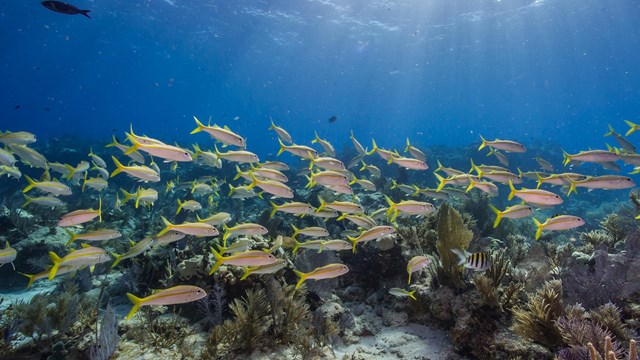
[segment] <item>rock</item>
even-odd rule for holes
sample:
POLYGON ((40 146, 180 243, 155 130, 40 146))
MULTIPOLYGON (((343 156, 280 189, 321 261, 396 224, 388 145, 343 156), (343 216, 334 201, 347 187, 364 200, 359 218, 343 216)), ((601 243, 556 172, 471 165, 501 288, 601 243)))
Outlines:
POLYGON ((388 235, 381 238, 376 241, 376 245, 379 251, 386 251, 392 249, 395 245, 396 235, 391 234, 393 235, 388 235))
POLYGON ((408 313, 404 312, 384 311, 382 315, 383 321, 383 325, 389 327, 395 327, 404 326, 409 323, 409 319, 407 314, 408 313))

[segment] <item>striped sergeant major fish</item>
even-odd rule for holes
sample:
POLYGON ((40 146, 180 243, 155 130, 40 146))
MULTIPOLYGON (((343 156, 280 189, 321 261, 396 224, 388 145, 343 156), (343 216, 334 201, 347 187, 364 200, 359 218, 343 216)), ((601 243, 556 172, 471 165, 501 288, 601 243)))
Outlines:
POLYGON ((484 271, 488 269, 491 265, 491 260, 488 254, 481 252, 470 253, 466 251, 459 249, 450 250, 458 256, 458 266, 464 266, 464 268, 470 269, 476 271, 484 271))

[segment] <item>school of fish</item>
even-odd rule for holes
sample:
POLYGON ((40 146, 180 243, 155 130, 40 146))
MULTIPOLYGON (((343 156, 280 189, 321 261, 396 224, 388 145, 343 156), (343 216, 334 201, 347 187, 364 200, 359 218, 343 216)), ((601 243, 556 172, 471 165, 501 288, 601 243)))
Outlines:
MULTIPOLYGON (((490 205, 496 216, 494 228, 499 226, 502 220, 532 217, 536 209, 559 205, 579 188, 608 190, 633 188, 636 184, 630 177, 619 175, 592 176, 568 172, 556 172, 551 162, 535 156, 542 171, 514 172, 509 170, 508 153, 525 153, 525 145, 512 140, 487 140, 482 137, 478 152, 486 148, 504 166, 478 165, 470 158, 471 169, 467 171, 446 167, 438 160, 434 175, 438 182, 436 188, 422 188, 415 184, 400 184, 390 178, 391 188, 413 199, 395 200, 385 194, 386 205, 370 212, 359 203, 357 192, 377 190, 374 181, 382 176, 382 170, 366 160, 367 156, 379 156, 386 164, 420 172, 428 171, 427 156, 407 139, 404 151, 382 149, 373 138, 370 152, 351 133, 350 138, 357 155, 346 164, 336 157, 336 151, 330 142, 316 134, 310 145, 318 144, 320 149, 294 143, 290 134, 272 120, 269 129, 275 132, 279 146, 278 156, 285 152, 309 162, 299 174, 307 178, 306 188, 322 187, 335 195, 337 200, 328 201, 319 196, 317 207, 309 203, 290 200, 296 197, 296 189, 289 187, 288 164, 273 159, 262 162, 256 154, 248 151, 246 139, 226 126, 206 125, 194 116, 196 127, 190 134, 207 133, 213 142, 205 151, 195 142, 190 149, 164 143, 158 139, 134 134, 133 127, 125 135, 128 144, 119 143, 115 137, 105 147, 118 149, 111 157, 112 166, 91 149, 86 159, 75 165, 52 162, 30 146, 36 139, 36 135, 23 131, 0 132, 0 174, 16 180, 25 179, 23 207, 38 206, 49 208, 66 206, 64 197, 90 191, 100 194, 110 186, 108 179, 125 174, 139 184, 133 194, 121 188, 122 199, 117 195, 113 204, 104 204, 99 194, 95 209, 76 209, 63 215, 56 223, 69 234, 67 254, 48 253, 52 264, 40 274, 22 274, 29 278, 28 287, 41 278, 53 280, 56 276, 111 261, 114 268, 123 261, 143 254, 153 246, 165 246, 189 236, 216 239, 210 251, 213 262, 208 274, 214 274, 222 265, 243 267, 243 280, 253 274, 271 274, 293 265, 283 256, 282 244, 290 244, 292 255, 303 249, 318 251, 356 251, 357 247, 396 233, 395 221, 398 217, 423 216, 437 211, 434 204, 423 199, 443 201, 451 197, 467 198, 473 188, 495 198, 501 188, 508 192, 508 199, 522 201, 502 210, 490 205), (233 166, 237 174, 227 196, 236 199, 261 198, 271 209, 270 216, 316 217, 325 221, 343 221, 358 230, 345 230, 337 240, 322 226, 292 226, 290 236, 276 236, 269 249, 253 249, 253 242, 245 236, 266 236, 269 230, 257 223, 226 224, 233 218, 228 212, 215 212, 201 218, 202 213, 212 208, 224 181, 213 175, 180 181, 175 169, 185 163, 195 163, 215 171, 226 165, 233 166), (175 215, 186 212, 188 221, 177 223, 161 215, 163 230, 132 243, 127 253, 117 254, 106 250, 109 241, 124 236, 118 229, 110 228, 109 219, 102 219, 103 205, 119 209, 130 201, 135 208, 142 206, 150 207, 162 196, 181 196, 181 192, 190 193, 194 199, 177 199, 175 215), (44 171, 38 180, 23 174, 17 163, 44 171), (81 232, 78 226, 90 222, 104 223, 96 230, 81 232), (550 186, 561 187, 557 192, 541 188, 550 186), (217 146, 234 148, 222 153, 217 146), (523 187, 524 180, 537 186, 523 187), (161 185, 164 176, 172 178, 161 185)), ((639 129, 639 125, 626 121, 630 128, 625 136, 616 133, 611 125, 605 136, 612 136, 619 146, 570 154, 563 151, 565 164, 594 163, 613 171, 620 171, 619 161, 636 167, 632 173, 640 173, 640 155, 627 137, 639 129)), ((131 318, 141 306, 179 304, 194 301, 207 295, 203 289, 186 284, 158 291, 146 297, 126 294, 134 306, 126 319, 131 318)), ((533 217, 537 229, 533 237, 538 240, 544 231, 569 230, 586 224, 582 218, 568 214, 561 214, 541 221, 533 217)), ((338 277, 350 272, 346 264, 330 263, 307 272, 293 269, 299 279, 296 288, 308 280, 320 280, 338 277)), ((470 253, 463 249, 453 249, 461 267, 482 272, 491 266, 490 254, 484 252, 470 253)), ((433 261, 428 255, 413 257, 407 264, 408 284, 411 285, 412 274, 428 268, 433 261)), ((7 242, 0 252, 0 266, 14 261, 19 254, 7 242)), ((413 291, 393 287, 388 292, 394 296, 415 298, 413 291)))

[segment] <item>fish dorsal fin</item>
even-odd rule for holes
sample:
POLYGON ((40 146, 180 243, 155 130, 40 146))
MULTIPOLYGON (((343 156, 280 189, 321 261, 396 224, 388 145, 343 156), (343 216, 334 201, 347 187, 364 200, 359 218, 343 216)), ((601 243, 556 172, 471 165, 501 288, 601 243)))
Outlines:
POLYGON ((130 240, 129 241, 131 246, 137 245, 136 244, 134 241, 130 240))
POLYGON ((51 181, 56 182, 60 183, 58 182, 60 182, 57 178, 53 178, 52 180, 51 178, 51 181))
POLYGON ((92 246, 85 243, 82 243, 81 245, 83 249, 91 247, 92 246))
POLYGON ((154 295, 162 291, 161 289, 152 289, 151 295, 154 295))

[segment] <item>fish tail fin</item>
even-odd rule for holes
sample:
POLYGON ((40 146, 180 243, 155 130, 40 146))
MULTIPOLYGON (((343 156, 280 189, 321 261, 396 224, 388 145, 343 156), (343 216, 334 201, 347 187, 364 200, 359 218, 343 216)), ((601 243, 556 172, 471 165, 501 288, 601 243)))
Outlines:
POLYGON ((117 145, 119 145, 119 144, 116 138, 115 139, 115 135, 112 135, 112 142, 106 145, 105 147, 113 147, 117 145))
POLYGON ((315 136, 314 140, 311 141, 311 143, 317 143, 319 141, 319 137, 317 133, 317 131, 314 131, 315 136))
POLYGON ((278 205, 276 204, 272 201, 270 201, 270 205, 271 204, 273 208, 271 212, 270 213, 270 218, 274 218, 273 217, 278 210, 278 205))
POLYGON ((320 204, 316 210, 316 212, 319 212, 325 208, 326 204, 324 200, 318 195, 318 199, 320 203, 320 204))
POLYGON ((69 246, 70 245, 77 239, 78 235, 72 232, 68 229, 65 227, 63 227, 63 229, 70 237, 70 238, 66 244, 65 245, 65 246, 69 246))
POLYGON ((116 156, 112 156, 112 159, 115 165, 116 165, 116 169, 111 173, 110 178, 113 177, 124 170, 124 165, 117 160, 118 159, 114 157, 116 156))
POLYGON ((194 116, 193 117, 197 125, 197 127, 193 130, 190 133, 190 134, 194 134, 199 132, 203 130, 206 127, 196 118, 198 117, 194 116))
POLYGON ((510 195, 509 193, 508 198, 508 200, 512 200, 516 193, 516 190, 511 180, 509 180, 510 195))
POLYGON ((297 270, 298 269, 293 269, 294 273, 300 278, 296 285, 296 289, 300 287, 307 278, 308 275, 302 272, 297 270))
POLYGON ((442 176, 434 172, 434 174, 439 182, 438 187, 437 185, 436 191, 438 192, 446 185, 445 180, 442 176))
POLYGON ((79 10, 82 15, 90 19, 92 19, 90 15, 88 13, 92 10, 79 10))
POLYGON ((133 307, 132 308, 126 317, 126 320, 130 320, 135 314, 143 304, 143 299, 136 296, 130 293, 126 293, 129 300, 133 303, 133 307))
POLYGON ((246 279, 252 272, 248 267, 242 267, 242 268, 244 272, 240 279, 241 281, 246 279))
POLYGON ((543 226, 537 219, 533 218, 532 218, 537 228, 536 234, 535 236, 535 240, 537 240, 541 237, 542 229, 543 231, 543 226))
POLYGON ((279 143, 280 147, 280 148, 276 156, 278 156, 282 154, 286 149, 286 145, 282 142, 280 138, 278 138, 279 143))
POLYGON ((48 278, 49 280, 53 280, 53 279, 57 273, 57 272, 62 261, 62 260, 57 254, 50 250, 49 255, 49 256, 52 262, 54 263, 52 267, 49 272, 48 278))
POLYGON ((562 149, 563 155, 563 165, 566 166, 571 160, 571 155, 567 153, 564 149, 562 149))
POLYGON ((131 146, 123 153, 126 155, 128 155, 136 151, 140 148, 142 144, 134 138, 132 134, 126 133, 126 135, 127 139, 131 142, 132 146, 131 146))
POLYGON ((212 267, 209 273, 209 275, 211 275, 221 266, 224 259, 223 256, 214 249, 211 246, 210 249, 212 254, 213 254, 216 261, 212 267))
POLYGON ((389 207, 386 212, 387 217, 389 217, 391 213, 395 210, 396 205, 389 197, 385 195, 385 197, 386 201, 389 206, 389 207))
POLYGON ((503 214, 501 211, 492 205, 490 203, 489 207, 493 210, 496 215, 496 219, 494 222, 493 227, 496 228, 499 224, 502 218, 503 214))
POLYGON ((293 233, 292 237, 295 241, 295 237, 300 233, 300 229, 299 229, 294 225, 293 224, 291 225, 294 231, 294 235, 293 233))
POLYGON ((458 261, 457 265, 460 266, 464 265, 466 261, 466 259, 468 255, 466 252, 460 249, 451 249, 452 252, 458 257, 458 261))
POLYGON ((411 146, 409 138, 407 136, 406 142, 406 146, 404 150, 404 152, 408 152, 411 146))
POLYGON ((314 174, 312 170, 311 172, 311 177, 305 175, 305 176, 308 180, 308 182, 305 187, 306 188, 308 189, 313 188, 316 184, 317 183, 313 180, 313 176, 314 174))
POLYGON ((65 168, 70 171, 69 172, 67 176, 66 175, 66 180, 71 180, 71 179, 75 174, 76 170, 77 169, 68 164, 64 164, 65 168))
POLYGON ((640 128, 640 126, 628 120, 624 120, 625 122, 630 128, 625 135, 625 136, 629 136, 630 135, 640 128))
POLYGON ((37 182, 32 179, 32 178, 25 174, 24 176, 27 181, 28 181, 29 185, 28 185, 24 188, 22 192, 25 193, 29 191, 38 184, 37 183, 37 182))
POLYGON ((536 189, 539 189, 543 183, 544 181, 544 179, 540 174, 536 173, 536 175, 538 179, 537 181, 537 185, 536 189))
POLYGON ((118 254, 113 252, 111 252, 111 254, 115 259, 115 260, 111 266, 111 268, 112 268, 116 267, 123 258, 123 255, 118 254))
POLYGON ((301 245, 301 243, 294 237, 292 237, 292 241, 293 239, 295 244, 293 250, 292 248, 292 253, 295 254, 296 254, 301 245))
POLYGON ((414 300, 417 300, 415 296, 414 297, 414 293, 418 290, 414 290, 412 291, 411 291, 407 293, 409 296, 410 297, 414 300))
POLYGON ((574 192, 577 194, 577 187, 576 189, 577 184, 574 180, 569 177, 567 177, 566 180, 569 181, 570 185, 569 189, 567 193, 567 196, 570 196, 571 193, 574 192))
POLYGON ((368 152, 366 152, 366 156, 367 154, 368 156, 374 154, 378 149, 377 145, 375 141, 376 140, 372 138, 372 150, 368 152))
POLYGON ((486 138, 485 140, 481 134, 480 137, 482 141, 481 145, 479 146, 478 150, 480 150, 487 146, 487 143, 486 138))
POLYGON ((363 160, 362 163, 363 164, 361 168, 360 167, 359 171, 363 171, 366 170, 367 166, 367 165, 363 160))
POLYGON ((22 208, 23 208, 30 204, 33 200, 34 199, 25 194, 23 194, 24 197, 26 201, 25 202, 22 206, 22 208))
POLYGON ((355 253, 356 251, 356 246, 358 241, 357 238, 352 237, 348 236, 347 235, 347 239, 351 242, 352 242, 352 253, 355 253))
POLYGON ((441 171, 444 167, 438 159, 437 161, 437 168, 433 171, 438 172, 436 171, 441 171))
POLYGON ((177 199, 178 207, 176 213, 176 215, 179 214, 183 207, 183 205, 187 202, 181 203, 179 199, 177 199))
POLYGON ((102 201, 100 196, 99 201, 99 206, 98 210, 99 222, 102 222, 102 201))
POLYGON ((466 192, 468 192, 475 187, 478 183, 476 182, 472 179, 470 179, 470 182, 468 186, 465 191, 466 192))
POLYGON ((611 136, 615 134, 615 132, 613 128, 610 124, 608 124, 609 132, 608 132, 604 134, 605 138, 607 136, 611 136))
POLYGON ((247 184, 247 190, 249 190, 253 188, 257 185, 258 185, 259 181, 255 176, 253 173, 250 173, 252 181, 248 186, 247 184))
POLYGON ((394 180, 396 179, 391 179, 392 183, 392 185, 390 189, 393 189, 397 188, 399 184, 394 180))
POLYGON ((238 165, 234 166, 236 167, 237 174, 234 176, 233 180, 237 180, 238 179, 244 174, 241 169, 240 169, 238 165))
POLYGON ((156 236, 157 237, 162 236, 173 228, 173 224, 172 224, 163 216, 161 216, 161 218, 165 226, 165 228, 159 232, 156 236))
POLYGON ((29 281, 26 287, 28 289, 36 280, 36 276, 38 275, 32 275, 24 273, 18 272, 20 274, 29 278, 29 281))

